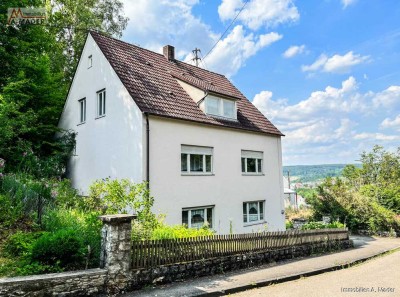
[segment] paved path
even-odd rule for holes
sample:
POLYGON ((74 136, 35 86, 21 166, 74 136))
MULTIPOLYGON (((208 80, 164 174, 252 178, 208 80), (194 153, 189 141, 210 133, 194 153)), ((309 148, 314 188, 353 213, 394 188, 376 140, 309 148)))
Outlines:
POLYGON ((237 297, 259 297, 263 296, 286 297, 349 297, 353 296, 384 297, 391 297, 400 296, 400 271, 399 267, 400 261, 400 250, 391 254, 375 258, 360 265, 355 266, 348 269, 336 271, 310 277, 266 287, 254 289, 231 295, 237 297))
POLYGON ((198 278, 182 282, 161 286, 151 289, 146 289, 129 293, 123 296, 141 297, 148 296, 166 297, 195 296, 222 296, 224 292, 231 293, 242 291, 247 288, 261 286, 271 281, 277 281, 293 277, 293 279, 302 275, 315 273, 316 274, 323 270, 336 266, 340 266, 376 255, 392 249, 400 248, 400 239, 386 238, 356 237, 352 237, 356 248, 337 253, 288 261, 272 266, 261 266, 256 268, 228 273, 214 276, 198 278))

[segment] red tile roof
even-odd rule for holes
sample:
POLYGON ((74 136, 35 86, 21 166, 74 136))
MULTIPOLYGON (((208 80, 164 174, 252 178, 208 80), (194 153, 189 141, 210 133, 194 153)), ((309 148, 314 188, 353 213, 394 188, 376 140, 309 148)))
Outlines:
POLYGON ((162 55, 95 32, 89 32, 142 112, 158 116, 192 121, 206 124, 248 130, 282 136, 283 134, 223 75, 212 72, 177 60, 169 61, 162 55), (237 121, 218 118, 206 115, 179 84, 176 79, 181 80, 204 90, 228 96, 237 99, 237 121))

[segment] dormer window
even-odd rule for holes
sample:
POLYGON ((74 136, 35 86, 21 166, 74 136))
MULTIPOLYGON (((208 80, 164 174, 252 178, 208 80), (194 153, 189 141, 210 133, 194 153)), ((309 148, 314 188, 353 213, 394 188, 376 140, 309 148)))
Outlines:
POLYGON ((231 119, 235 119, 237 118, 236 111, 236 104, 234 100, 217 97, 212 95, 208 95, 205 99, 205 112, 210 115, 222 117, 231 119))

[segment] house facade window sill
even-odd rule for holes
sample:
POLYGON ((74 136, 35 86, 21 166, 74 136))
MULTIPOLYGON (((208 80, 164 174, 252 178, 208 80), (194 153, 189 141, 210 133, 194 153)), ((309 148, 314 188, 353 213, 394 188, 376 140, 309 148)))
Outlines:
POLYGON ((212 176, 216 175, 212 173, 196 173, 192 172, 188 173, 183 173, 182 171, 181 176, 212 176))
POLYGON ((265 176, 265 174, 261 173, 243 173, 242 171, 242 176, 265 176))
POLYGON ((217 119, 221 120, 225 120, 234 122, 238 122, 237 118, 224 117, 224 116, 212 114, 211 113, 207 113, 207 116, 217 119))
POLYGON ((95 117, 95 120, 102 118, 103 118, 107 115, 103 115, 95 117))
POLYGON ((267 223, 265 220, 260 220, 262 221, 257 221, 246 223, 244 223, 244 227, 254 226, 255 225, 261 225, 267 223))
POLYGON ((85 122, 78 123, 77 126, 79 126, 85 124, 87 122, 83 121, 85 122))

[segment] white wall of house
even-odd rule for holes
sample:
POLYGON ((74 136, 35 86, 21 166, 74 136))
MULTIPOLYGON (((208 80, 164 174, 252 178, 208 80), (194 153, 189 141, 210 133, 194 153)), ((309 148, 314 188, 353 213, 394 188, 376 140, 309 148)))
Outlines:
POLYGON ((150 185, 151 193, 155 199, 154 210, 158 213, 166 214, 166 222, 170 224, 182 224, 182 208, 214 205, 214 222, 213 227, 219 234, 227 234, 230 230, 231 221, 234 233, 245 233, 262 230, 284 230, 283 197, 283 192, 281 150, 281 142, 280 137, 231 129, 208 126, 185 121, 173 120, 150 116, 150 185), (213 175, 181 175, 181 144, 213 147, 213 175), (241 150, 262 151, 264 160, 263 175, 249 176, 243 175, 241 171, 241 150), (243 202, 265 200, 265 222, 254 224, 243 224, 243 202))
POLYGON ((69 176, 72 180, 73 186, 85 195, 90 184, 97 179, 109 177, 114 178, 128 178, 136 182, 141 182, 144 178, 144 159, 143 155, 144 131, 143 116, 139 109, 90 35, 87 40, 59 123, 59 127, 77 132, 75 156, 71 158, 69 166, 69 176), (106 113, 104 117, 96 118, 97 91, 106 88, 106 113), (86 97, 86 123, 79 124, 80 113, 78 100, 86 97), (88 68, 88 58, 92 54, 92 67, 88 68))

